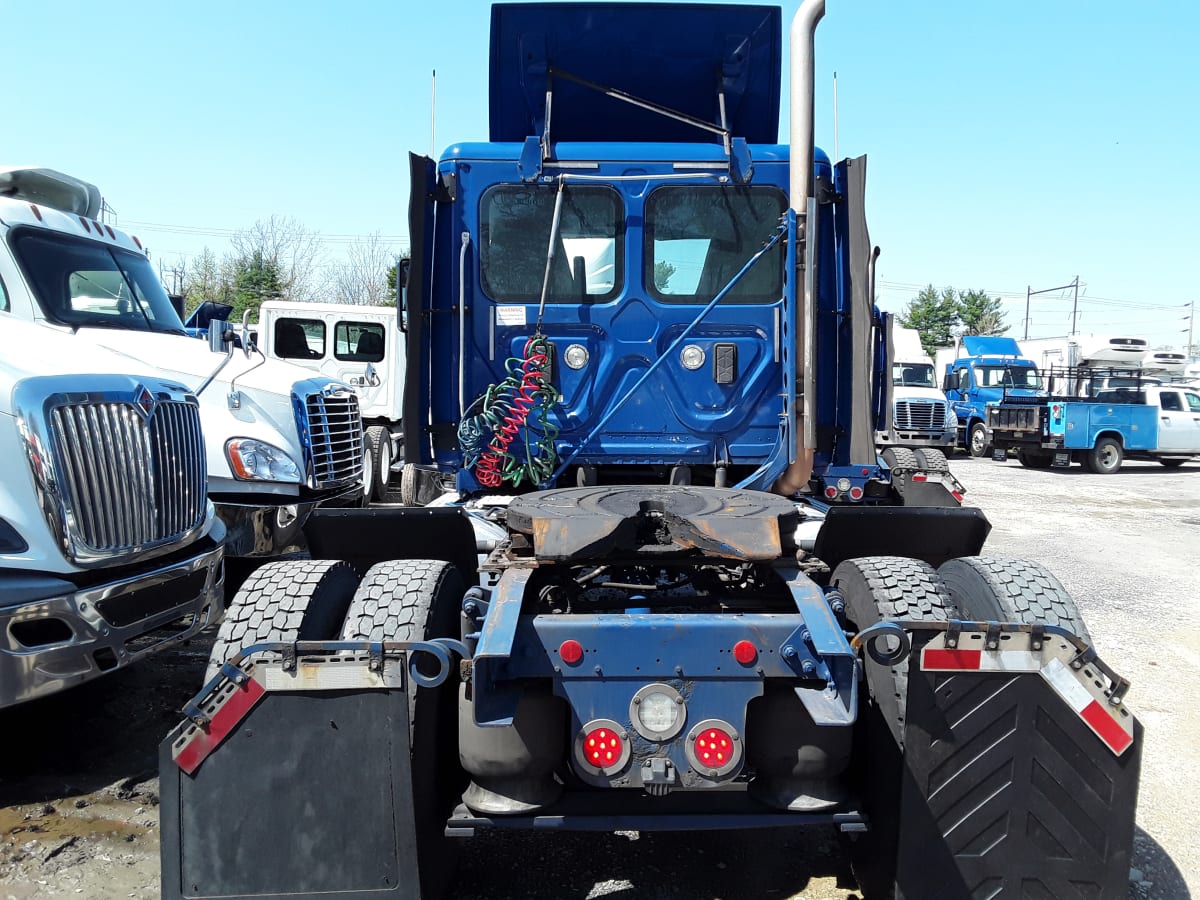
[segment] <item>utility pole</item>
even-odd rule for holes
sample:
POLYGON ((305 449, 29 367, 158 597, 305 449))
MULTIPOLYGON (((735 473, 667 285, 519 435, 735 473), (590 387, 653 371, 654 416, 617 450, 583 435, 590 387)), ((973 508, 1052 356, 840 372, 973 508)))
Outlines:
POLYGON ((1057 287, 1035 291, 1029 286, 1027 286, 1024 340, 1029 339, 1030 311, 1030 299, 1032 296, 1066 290, 1074 287, 1075 295, 1074 307, 1072 317, 1072 336, 1075 332, 1075 322, 1077 311, 1078 298, 1079 276, 1076 276, 1072 283, 1057 287))
POLYGON ((1189 315, 1185 317, 1188 321, 1187 333, 1188 333, 1187 343, 1185 347, 1185 354, 1190 362, 1192 360, 1193 352, 1193 338, 1194 330, 1196 301, 1194 300, 1188 304, 1189 310, 1189 315))

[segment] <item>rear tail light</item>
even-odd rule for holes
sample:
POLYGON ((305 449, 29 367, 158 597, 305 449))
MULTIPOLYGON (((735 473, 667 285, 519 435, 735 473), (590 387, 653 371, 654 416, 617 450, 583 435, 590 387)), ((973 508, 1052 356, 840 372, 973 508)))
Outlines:
POLYGON ((863 488, 855 486, 850 489, 849 494, 850 499, 855 501, 863 499, 864 493, 863 488))
POLYGON ((835 499, 837 496, 837 488, 833 486, 829 486, 825 488, 824 493, 825 497, 829 499, 835 499))
POLYGON ((735 772, 740 766, 742 758, 742 744, 740 736, 730 724, 718 719, 710 719, 697 724, 688 734, 685 749, 690 763, 699 774, 712 778, 719 778, 735 772))
POLYGON ((576 760, 587 774, 614 775, 625 767, 629 760, 631 749, 628 732, 615 721, 604 719, 597 719, 585 724, 576 741, 576 760))

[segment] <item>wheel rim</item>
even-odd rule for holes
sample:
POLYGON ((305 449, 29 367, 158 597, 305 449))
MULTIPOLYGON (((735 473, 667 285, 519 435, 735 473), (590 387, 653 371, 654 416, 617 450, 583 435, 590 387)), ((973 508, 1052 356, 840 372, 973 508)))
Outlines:
POLYGON ((973 452, 977 455, 981 455, 983 451, 985 443, 985 437, 982 427, 976 426, 972 429, 971 436, 971 447, 973 452))
POLYGON ((363 496, 369 499, 373 488, 374 476, 372 453, 367 452, 363 454, 363 475, 362 480, 363 496))
POLYGON ((1116 452, 1114 447, 1110 444, 1106 444, 1101 449, 1099 455, 1100 461, 1102 466, 1107 469, 1112 468, 1116 462, 1116 452))
POLYGON ((390 442, 390 438, 385 436, 380 445, 380 469, 377 475, 379 482, 379 488, 381 493, 386 493, 390 477, 391 453, 390 442))

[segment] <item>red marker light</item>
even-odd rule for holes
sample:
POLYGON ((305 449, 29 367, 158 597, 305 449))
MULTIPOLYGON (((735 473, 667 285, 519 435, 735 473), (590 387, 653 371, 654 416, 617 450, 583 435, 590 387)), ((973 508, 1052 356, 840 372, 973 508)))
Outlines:
POLYGON ((613 729, 603 727, 592 730, 585 735, 583 745, 583 754, 588 763, 599 769, 606 769, 615 765, 623 756, 622 738, 613 729))
POLYGON ((583 649, 581 645, 578 641, 572 639, 568 639, 561 644, 559 648, 559 654, 564 663, 571 665, 576 665, 583 659, 583 649))
POLYGON ((830 486, 825 488, 824 493, 827 499, 835 499, 837 496, 837 491, 836 487, 830 486))
POLYGON ((745 665, 749 665, 755 662, 757 658, 757 650, 754 644, 746 640, 741 640, 734 645, 733 654, 738 663, 745 665))
POLYGON ((734 747, 731 735, 723 729, 710 727, 703 730, 696 738, 694 744, 694 751, 696 759, 706 768, 720 769, 726 766, 733 757, 734 747))
POLYGON ((863 488, 855 486, 850 489, 849 494, 851 500, 861 500, 864 494, 863 488))

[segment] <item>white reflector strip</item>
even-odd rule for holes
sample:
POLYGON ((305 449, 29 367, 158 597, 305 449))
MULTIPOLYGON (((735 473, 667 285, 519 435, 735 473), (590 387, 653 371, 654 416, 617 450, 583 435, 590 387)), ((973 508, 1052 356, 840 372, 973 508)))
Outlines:
POLYGON ((1104 741, 1116 755, 1120 755, 1132 744, 1133 739, 1123 726, 1074 676, 1072 672, 1061 660, 1054 657, 1041 671, 1044 678, 1100 739, 1104 741))

